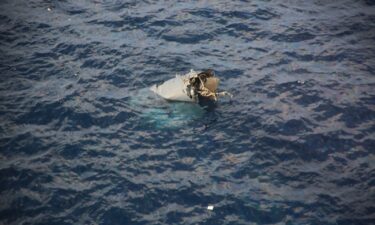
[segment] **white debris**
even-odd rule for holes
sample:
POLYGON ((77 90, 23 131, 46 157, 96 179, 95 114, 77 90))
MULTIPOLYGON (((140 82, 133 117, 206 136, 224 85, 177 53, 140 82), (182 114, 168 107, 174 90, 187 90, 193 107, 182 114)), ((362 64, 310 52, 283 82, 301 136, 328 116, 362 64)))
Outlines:
POLYGON ((212 211, 214 208, 214 206, 212 205, 208 205, 207 207, 207 211, 208 210, 212 211))
POLYGON ((155 85, 151 87, 151 90, 162 97, 168 100, 180 101, 193 102, 197 102, 199 96, 214 100, 216 101, 218 96, 217 89, 219 83, 219 79, 215 77, 212 70, 208 70, 201 72, 196 72, 192 69, 190 72, 182 76, 178 75, 174 78, 170 79, 159 85, 155 85))
POLYGON ((51 8, 47 8, 47 11, 51 11, 51 8))
POLYGON ((186 91, 186 85, 184 82, 184 77, 177 75, 176 76, 176 77, 167 81, 160 85, 155 85, 151 87, 151 90, 159 95, 164 98, 169 100, 194 102, 195 100, 194 99, 189 97, 187 92, 186 91))

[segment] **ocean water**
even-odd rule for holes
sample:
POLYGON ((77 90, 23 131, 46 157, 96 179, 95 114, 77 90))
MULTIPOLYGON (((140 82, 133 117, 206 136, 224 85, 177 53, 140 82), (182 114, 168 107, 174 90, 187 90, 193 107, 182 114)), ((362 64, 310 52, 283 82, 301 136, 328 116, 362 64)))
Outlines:
POLYGON ((103 0, 0 0, 0 224, 20 225, 35 224, 271 224, 361 225, 375 224, 375 4, 372 0, 305 1, 167 1, 139 0, 135 1, 103 0), (148 87, 189 71, 211 68, 221 80, 220 89, 232 92, 234 98, 220 98, 216 104, 203 105, 168 102, 150 93, 148 87), (215 206, 212 211, 206 209, 210 205, 215 206))

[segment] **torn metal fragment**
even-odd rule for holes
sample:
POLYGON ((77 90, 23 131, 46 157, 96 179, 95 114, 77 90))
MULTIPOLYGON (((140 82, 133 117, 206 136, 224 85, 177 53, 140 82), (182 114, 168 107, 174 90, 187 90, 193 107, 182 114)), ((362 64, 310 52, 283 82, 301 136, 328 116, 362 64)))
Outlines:
POLYGON ((170 79, 159 85, 155 85, 151 87, 151 90, 162 97, 168 100, 178 101, 197 102, 199 101, 199 98, 204 98, 216 101, 218 96, 230 95, 229 93, 225 92, 218 93, 217 91, 220 80, 215 76, 213 70, 209 69, 201 72, 197 72, 193 70, 186 74, 182 76, 178 75, 174 78, 170 79))

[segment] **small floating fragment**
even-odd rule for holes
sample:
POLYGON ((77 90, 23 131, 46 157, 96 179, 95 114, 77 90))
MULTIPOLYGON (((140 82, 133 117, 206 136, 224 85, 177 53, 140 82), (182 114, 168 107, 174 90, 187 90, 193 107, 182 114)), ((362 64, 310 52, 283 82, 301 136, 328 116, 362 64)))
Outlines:
POLYGON ((47 11, 51 11, 51 7, 50 9, 48 6, 47 11))
POLYGON ((207 208, 207 210, 212 211, 213 211, 214 207, 213 205, 208 205, 207 208))

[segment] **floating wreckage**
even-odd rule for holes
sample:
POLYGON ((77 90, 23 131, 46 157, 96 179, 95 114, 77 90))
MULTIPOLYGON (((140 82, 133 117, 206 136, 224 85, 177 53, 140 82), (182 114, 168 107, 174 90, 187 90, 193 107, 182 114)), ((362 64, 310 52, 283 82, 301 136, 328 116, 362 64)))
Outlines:
POLYGON ((220 96, 226 95, 231 96, 228 92, 218 92, 219 80, 214 74, 213 70, 207 70, 199 72, 192 70, 184 75, 177 75, 173 78, 168 80, 161 84, 136 90, 129 98, 129 108, 141 118, 140 126, 146 126, 151 125, 158 129, 178 129, 193 121, 200 121, 204 116, 206 121, 211 122, 210 118, 215 115, 209 112, 213 112, 217 105, 216 102, 220 96))
POLYGON ((150 88, 153 92, 165 99, 173 101, 194 102, 198 102, 202 100, 206 100, 217 101, 218 96, 224 96, 226 95, 232 97, 232 95, 225 91, 221 92, 217 92, 219 80, 211 69, 209 69, 201 72, 197 72, 193 70, 186 74, 182 76, 177 74, 176 77, 166 81, 159 85, 155 85, 150 88))

